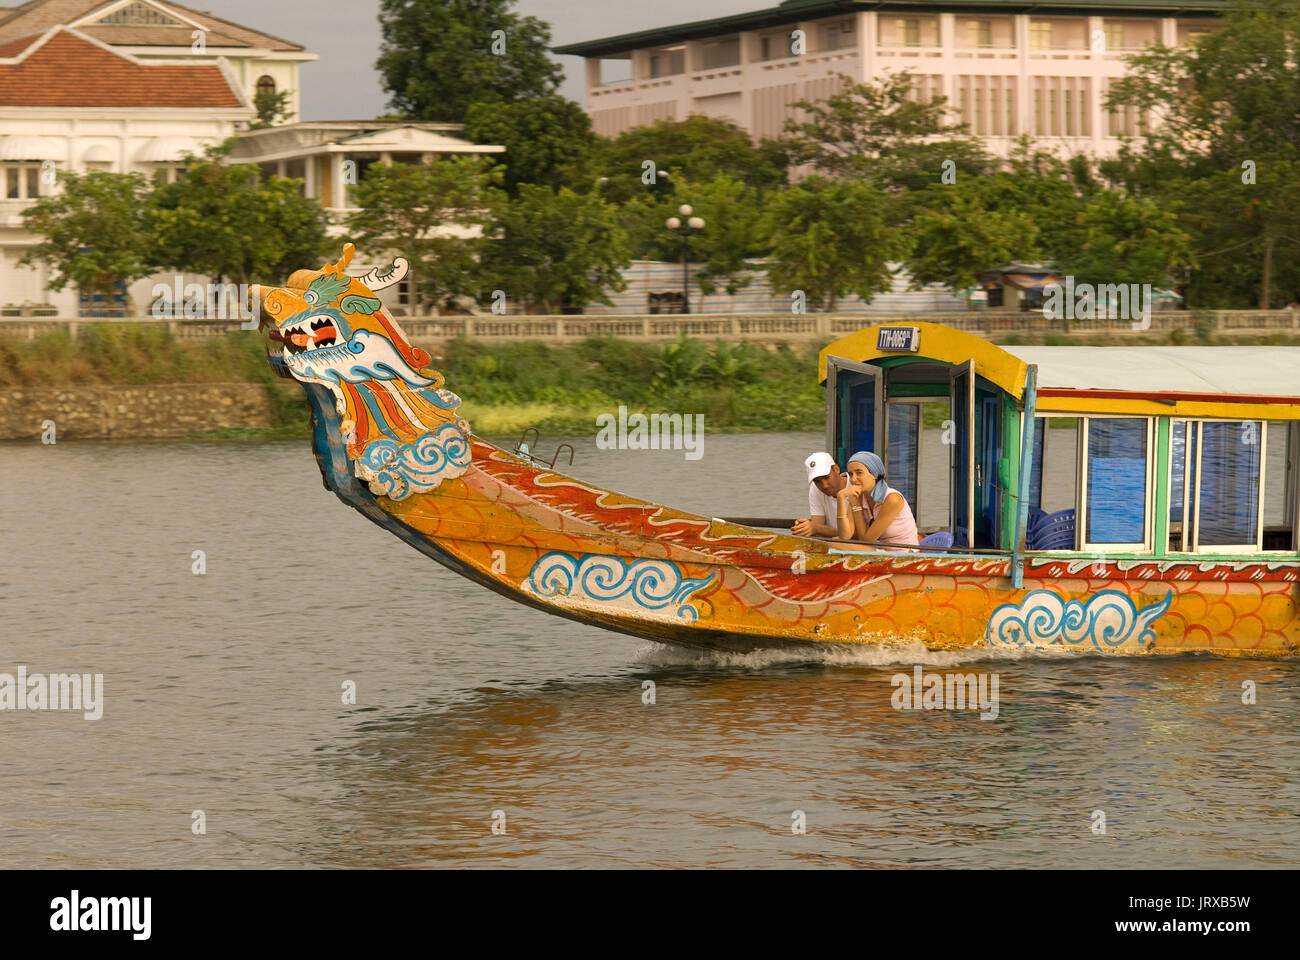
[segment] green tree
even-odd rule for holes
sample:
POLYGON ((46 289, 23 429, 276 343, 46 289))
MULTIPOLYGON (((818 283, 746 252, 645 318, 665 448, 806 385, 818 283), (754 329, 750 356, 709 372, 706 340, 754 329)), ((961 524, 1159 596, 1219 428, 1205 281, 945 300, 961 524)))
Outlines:
POLYGON ((520 184, 517 199, 499 192, 494 210, 499 232, 486 249, 481 276, 487 281, 481 299, 491 299, 493 289, 504 290, 508 298, 522 300, 530 312, 550 313, 562 307, 579 308, 593 302, 612 304, 604 292, 606 288, 621 290, 626 286, 620 271, 630 263, 626 234, 620 226, 616 210, 595 194, 581 194, 562 186, 558 191, 543 185, 520 184))
POLYGON ((288 110, 290 95, 290 90, 274 92, 257 92, 254 96, 254 106, 258 115, 258 120, 250 124, 250 129, 266 129, 276 124, 286 122, 295 115, 288 110))
POLYGON ((508 194, 516 195, 520 183, 541 184, 553 187, 568 186, 579 192, 586 192, 587 185, 594 183, 593 154, 597 141, 588 114, 580 105, 556 93, 510 102, 489 102, 472 104, 466 114, 464 134, 475 143, 504 145, 506 152, 497 158, 503 169, 503 183, 508 194))
POLYGON ((802 111, 802 118, 787 120, 781 144, 791 164, 810 165, 823 174, 835 177, 859 177, 900 191, 938 182, 947 170, 959 176, 983 174, 993 163, 978 141, 968 136, 964 124, 949 124, 945 118, 946 98, 939 96, 923 101, 913 97, 915 78, 908 72, 887 75, 878 82, 853 83, 841 74, 845 87, 821 101, 799 101, 792 105, 802 111))
MULTIPOLYGON (((1028 214, 1011 209, 999 209, 989 199, 991 191, 979 178, 958 178, 957 183, 932 191, 931 195, 943 200, 916 215, 911 226, 912 249, 905 259, 905 265, 911 275, 911 289, 920 289, 930 283, 941 283, 958 292, 974 286, 981 271, 1016 260, 1035 259, 1039 254, 1036 225, 1028 214)), ((973 299, 967 299, 967 309, 974 309, 973 299)))
POLYGON ((1118 190, 1099 191, 1081 210, 1075 222, 1066 232, 1071 240, 1069 248, 1061 250, 1054 258, 1062 271, 1075 277, 1076 281, 1096 284, 1147 283, 1164 286, 1170 283, 1175 270, 1191 264, 1189 235, 1177 226, 1177 216, 1150 199, 1134 197, 1118 190))
POLYGON ((893 273, 887 262, 901 258, 907 246, 904 231, 885 222, 882 190, 862 181, 829 181, 814 175, 779 194, 769 208, 767 230, 774 239, 768 270, 773 290, 788 294, 802 289, 810 306, 833 311, 837 300, 852 292, 869 303, 876 293, 890 289, 893 273))
POLYGON ((1193 236, 1192 249, 1199 267, 1191 283, 1198 304, 1230 306, 1252 300, 1262 308, 1295 296, 1300 287, 1300 182, 1300 66, 1300 2, 1296 0, 1232 0, 1223 13, 1223 28, 1174 49, 1158 44, 1130 59, 1128 75, 1112 87, 1107 106, 1136 108, 1152 125, 1142 143, 1131 145, 1102 171, 1181 214, 1181 223, 1193 236))
POLYGON ((700 182, 725 174, 759 190, 778 188, 786 184, 786 160, 778 145, 768 142, 755 146, 747 132, 730 122, 693 114, 682 121, 665 120, 629 129, 613 140, 604 141, 598 151, 598 172, 606 178, 601 192, 606 199, 621 203, 637 198, 664 198, 674 193, 678 179, 700 182), (653 164, 654 182, 648 184, 648 162, 653 164))
POLYGON ((347 223, 357 246, 375 251, 391 251, 408 259, 419 302, 423 305, 449 306, 456 297, 472 295, 484 240, 479 232, 491 222, 488 211, 492 189, 500 174, 490 170, 490 163, 479 155, 435 157, 429 164, 373 164, 361 181, 350 189, 358 209, 349 214, 347 223))
POLYGON ((746 259, 766 257, 770 249, 770 240, 766 232, 768 222, 763 209, 763 193, 729 174, 718 174, 706 181, 679 180, 675 196, 659 199, 645 198, 626 203, 622 209, 622 219, 631 239, 631 249, 636 257, 672 261, 681 259, 684 246, 690 262, 705 264, 693 278, 705 295, 711 295, 724 288, 730 295, 749 285, 750 279, 741 275, 754 267, 746 259), (664 221, 677 215, 682 202, 690 203, 693 215, 702 217, 707 222, 704 229, 685 238, 667 228, 664 221))
POLYGON ((20 263, 24 265, 47 264, 55 273, 48 287, 62 291, 70 282, 86 295, 110 294, 119 281, 129 283, 154 272, 153 248, 143 214, 150 185, 140 174, 91 173, 83 175, 61 170, 57 177, 63 189, 57 194, 42 198, 22 212, 26 230, 41 237, 40 242, 29 248, 20 263))
POLYGON ((301 196, 302 180, 275 178, 263 181, 260 167, 254 164, 231 164, 222 162, 232 148, 232 142, 207 150, 205 157, 187 156, 186 176, 169 184, 157 185, 143 214, 154 246, 153 261, 161 266, 240 283, 286 277, 294 270, 314 261, 328 249, 327 218, 318 201, 301 196))
POLYGON ((563 76, 562 68, 549 58, 550 28, 543 20, 514 13, 512 0, 381 0, 379 16, 383 40, 377 65, 394 108, 413 120, 463 122, 473 104, 533 99, 553 94, 563 76))

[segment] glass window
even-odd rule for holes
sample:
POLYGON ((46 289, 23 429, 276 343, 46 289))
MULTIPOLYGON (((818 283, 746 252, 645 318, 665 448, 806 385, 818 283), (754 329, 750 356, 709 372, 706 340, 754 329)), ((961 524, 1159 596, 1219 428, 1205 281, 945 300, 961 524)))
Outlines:
POLYGON ((740 62, 738 38, 730 38, 705 45, 702 52, 702 69, 712 69, 735 65, 740 62))
POLYGON ((1191 550, 1191 533, 1195 525, 1195 499, 1188 497, 1187 492, 1195 486, 1195 455, 1198 423, 1194 421, 1172 420, 1170 434, 1170 476, 1168 550, 1176 552, 1191 550))
POLYGON ((1200 424, 1200 458, 1196 489, 1199 511, 1197 547, 1218 545, 1233 546, 1255 544, 1259 538, 1259 500, 1264 429, 1261 421, 1205 422, 1200 424))
POLYGON ((1267 425, 1267 441, 1264 452, 1265 473, 1264 498, 1264 549, 1293 550, 1292 528, 1297 479, 1294 472, 1296 468, 1291 423, 1284 421, 1270 421, 1267 425))
POLYGON ((1112 21, 1107 21, 1104 26, 1106 49, 1112 51, 1125 49, 1125 31, 1124 24, 1112 21))
POLYGON ((1048 21, 1031 21, 1030 30, 1031 47, 1035 49, 1052 49, 1052 23, 1048 21))
POLYGON ((1146 419, 1097 418, 1088 420, 1086 509, 1087 515, 1086 542, 1094 544, 1142 544, 1145 540, 1145 512, 1147 488, 1147 449, 1148 423, 1146 419))
POLYGON ((967 22, 967 46, 974 47, 992 47, 992 22, 988 20, 972 20, 967 22))
POLYGON ((917 494, 918 457, 921 425, 921 404, 894 402, 888 405, 888 422, 889 438, 887 464, 887 476, 889 484, 900 491, 911 506, 915 516, 919 508, 917 494))
POLYGON ((895 20, 895 43, 907 46, 920 46, 920 20, 913 18, 895 20))

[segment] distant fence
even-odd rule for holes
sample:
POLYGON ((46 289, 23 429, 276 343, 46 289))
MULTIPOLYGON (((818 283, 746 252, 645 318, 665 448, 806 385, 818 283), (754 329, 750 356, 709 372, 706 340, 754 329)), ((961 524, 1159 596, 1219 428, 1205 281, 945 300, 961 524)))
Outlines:
MULTIPOLYGON (((1211 334, 1259 336, 1281 333, 1300 334, 1300 310, 1152 311, 1148 330, 1134 330, 1132 322, 1112 319, 1084 320, 1048 319, 1038 311, 902 312, 898 313, 714 314, 627 316, 492 316, 398 317, 398 323, 413 342, 446 342, 458 338, 496 342, 531 340, 575 342, 591 338, 612 338, 643 341, 673 340, 682 334, 693 338, 762 341, 813 341, 833 339, 874 324, 939 323, 980 336, 1001 338, 1052 333, 1072 335, 1141 336, 1181 330, 1189 337, 1211 334)), ((74 337, 88 326, 100 324, 165 327, 180 338, 205 338, 241 330, 240 320, 187 320, 161 321, 151 317, 111 319, 0 318, 0 336, 31 339, 43 333, 62 331, 74 337)))

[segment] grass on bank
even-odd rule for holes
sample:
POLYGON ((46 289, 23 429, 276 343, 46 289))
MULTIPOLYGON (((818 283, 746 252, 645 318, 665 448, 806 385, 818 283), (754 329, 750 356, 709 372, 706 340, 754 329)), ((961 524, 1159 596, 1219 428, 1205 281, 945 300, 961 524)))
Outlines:
MULTIPOLYGON (((747 344, 705 343, 684 338, 666 345, 606 339, 561 346, 530 342, 490 345, 460 340, 446 345, 431 365, 446 376, 446 386, 463 398, 462 412, 481 435, 510 435, 535 425, 544 433, 593 431, 597 415, 618 411, 702 413, 709 429, 748 431, 823 429, 823 391, 816 381, 817 345, 793 349, 784 345, 768 349, 747 344)), ((204 383, 260 383, 266 388, 272 411, 272 431, 215 431, 223 439, 256 438, 305 432, 309 410, 299 387, 274 375, 266 359, 263 335, 242 331, 205 339, 181 339, 160 327, 88 323, 74 339, 64 332, 44 334, 31 341, 0 338, 0 387, 38 387, 204 383)))
MULTIPOLYGON (((703 414, 708 429, 731 431, 822 431, 825 424, 824 391, 816 380, 818 345, 769 347, 681 338, 667 345, 602 338, 557 347, 537 341, 497 344, 460 340, 447 344, 431 365, 446 377, 446 387, 463 398, 462 412, 481 435, 510 436, 536 425, 543 434, 593 432, 598 415, 615 414, 621 404, 630 412, 703 414)), ((275 376, 266 360, 263 334, 241 331, 204 339, 181 339, 161 327, 88 323, 74 339, 63 332, 45 334, 31 341, 0 337, 0 387, 38 387, 238 382, 263 384, 271 405, 272 427, 268 430, 228 430, 206 435, 208 439, 256 439, 304 435, 309 415, 304 395, 297 385, 275 376)), ((1142 337, 1004 337, 1000 342, 1092 345, 1187 342, 1179 331, 1142 337)), ((1297 344, 1300 337, 1279 335, 1265 338, 1218 338, 1217 343, 1297 344)), ((926 405, 926 426, 939 426, 943 418, 938 405, 926 405)))

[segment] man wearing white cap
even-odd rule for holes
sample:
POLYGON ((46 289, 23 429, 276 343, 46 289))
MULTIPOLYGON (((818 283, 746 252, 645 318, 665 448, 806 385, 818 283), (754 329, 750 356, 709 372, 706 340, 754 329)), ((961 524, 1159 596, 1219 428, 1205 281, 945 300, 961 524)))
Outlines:
POLYGON ((796 520, 792 527, 792 533, 797 536, 836 538, 839 534, 838 527, 835 523, 837 516, 837 494, 845 486, 847 479, 828 452, 816 452, 804 460, 808 481, 809 517, 796 520))

